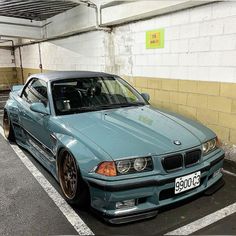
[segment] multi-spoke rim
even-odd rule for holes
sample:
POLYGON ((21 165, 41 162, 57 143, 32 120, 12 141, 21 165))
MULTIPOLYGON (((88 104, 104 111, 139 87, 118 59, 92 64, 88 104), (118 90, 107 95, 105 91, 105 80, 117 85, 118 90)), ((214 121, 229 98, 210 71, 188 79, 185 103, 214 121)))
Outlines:
POLYGON ((10 122, 8 116, 6 112, 4 112, 3 122, 3 126, 5 137, 7 137, 8 139, 10 132, 10 122))
POLYGON ((67 198, 72 199, 75 197, 77 189, 77 169, 75 161, 73 157, 69 153, 65 153, 63 157, 62 156, 62 161, 60 167, 60 180, 63 192, 67 198))

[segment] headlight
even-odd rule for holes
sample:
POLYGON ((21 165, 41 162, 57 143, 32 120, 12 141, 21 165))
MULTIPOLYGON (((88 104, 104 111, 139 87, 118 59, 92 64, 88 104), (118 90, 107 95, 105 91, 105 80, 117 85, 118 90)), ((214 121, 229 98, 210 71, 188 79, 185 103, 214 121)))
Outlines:
POLYGON ((209 141, 209 149, 212 150, 216 148, 216 139, 211 139, 213 140, 209 141))
POLYGON ((217 138, 215 138, 213 139, 208 141, 202 144, 202 147, 203 155, 206 155, 210 152, 217 148, 217 138))
POLYGON ((111 161, 106 161, 101 163, 97 166, 90 171, 92 172, 96 172, 96 173, 101 175, 113 177, 113 176, 131 174, 149 171, 153 171, 153 164, 152 157, 141 157, 137 158, 134 158, 116 161, 115 162, 111 161))
POLYGON ((128 172, 129 171, 131 167, 131 163, 130 160, 120 160, 122 161, 118 161, 116 164, 117 168, 117 170, 120 174, 124 174, 128 172))
POLYGON ((116 167, 118 175, 130 174, 140 172, 150 171, 153 170, 153 165, 152 158, 150 157, 140 157, 138 158, 127 159, 125 160, 116 161, 116 167))
POLYGON ((203 144, 202 147, 203 153, 208 153, 209 151, 209 143, 207 142, 203 144))
POLYGON ((146 168, 147 164, 147 159, 145 158, 137 158, 136 160, 135 158, 134 165, 134 169, 139 172, 144 170, 146 168))

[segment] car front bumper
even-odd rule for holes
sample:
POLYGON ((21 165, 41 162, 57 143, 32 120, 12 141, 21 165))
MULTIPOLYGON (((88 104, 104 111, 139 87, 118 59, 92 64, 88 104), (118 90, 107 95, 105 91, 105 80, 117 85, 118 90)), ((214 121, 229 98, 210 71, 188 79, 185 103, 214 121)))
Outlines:
POLYGON ((126 180, 112 181, 113 182, 89 178, 87 180, 90 188, 91 202, 91 207, 97 212, 107 221, 114 224, 119 224, 148 218, 156 216, 158 209, 167 205, 169 205, 188 198, 202 192, 206 191, 209 193, 215 191, 222 186, 222 181, 220 181, 222 177, 221 169, 223 166, 224 152, 221 150, 205 161, 183 171, 178 171, 164 175, 158 175, 126 180), (177 194, 174 193, 175 179, 179 177, 187 175, 201 170, 201 184, 196 188, 177 194), (128 200, 135 199, 135 206, 128 208, 116 209, 116 203, 128 200))

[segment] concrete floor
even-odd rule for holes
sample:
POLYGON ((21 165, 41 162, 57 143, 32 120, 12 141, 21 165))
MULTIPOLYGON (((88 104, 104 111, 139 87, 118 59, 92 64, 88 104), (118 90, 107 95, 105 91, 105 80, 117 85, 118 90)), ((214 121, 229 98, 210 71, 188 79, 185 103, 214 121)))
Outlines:
POLYGON ((76 232, 52 201, 26 168, 7 142, 6 142, 0 134, 0 213, 0 235, 44 235, 55 234, 76 234, 76 232))
MULTIPOLYGON (((14 152, 8 142, 0 135, 0 226, 0 235, 47 235, 51 234, 56 235, 75 235, 77 233, 58 208, 26 168, 18 157, 14 152)), ((151 235, 164 234, 175 229, 194 221, 233 203, 236 201, 236 177, 226 174, 224 178, 226 182, 225 186, 213 195, 209 196, 200 195, 182 203, 161 210, 156 218, 125 225, 113 226, 105 224, 88 210, 82 210, 74 209, 89 227, 96 235, 151 235)), ((209 226, 195 233, 196 234, 220 235, 225 234, 232 235, 236 234, 236 230, 235 223, 236 215, 233 214, 216 223, 209 226)), ((24 151, 27 156, 52 185, 60 192, 60 187, 56 181, 28 152, 24 151)), ((236 173, 236 164, 226 162, 224 168, 232 172, 236 173)))

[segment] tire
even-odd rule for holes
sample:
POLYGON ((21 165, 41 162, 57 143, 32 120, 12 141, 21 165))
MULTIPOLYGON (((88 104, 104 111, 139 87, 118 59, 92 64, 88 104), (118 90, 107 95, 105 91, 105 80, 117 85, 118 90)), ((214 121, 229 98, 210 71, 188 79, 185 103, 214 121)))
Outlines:
POLYGON ((15 137, 14 132, 11 121, 10 121, 7 111, 4 111, 3 122, 3 128, 5 137, 10 141, 15 141, 15 137))
POLYGON ((80 173, 79 169, 76 163, 76 161, 72 154, 70 153, 66 150, 62 150, 59 155, 58 170, 58 175, 59 181, 63 195, 67 202, 72 205, 76 205, 77 207, 84 208, 90 205, 90 197, 89 190, 87 185, 83 180, 80 173))

